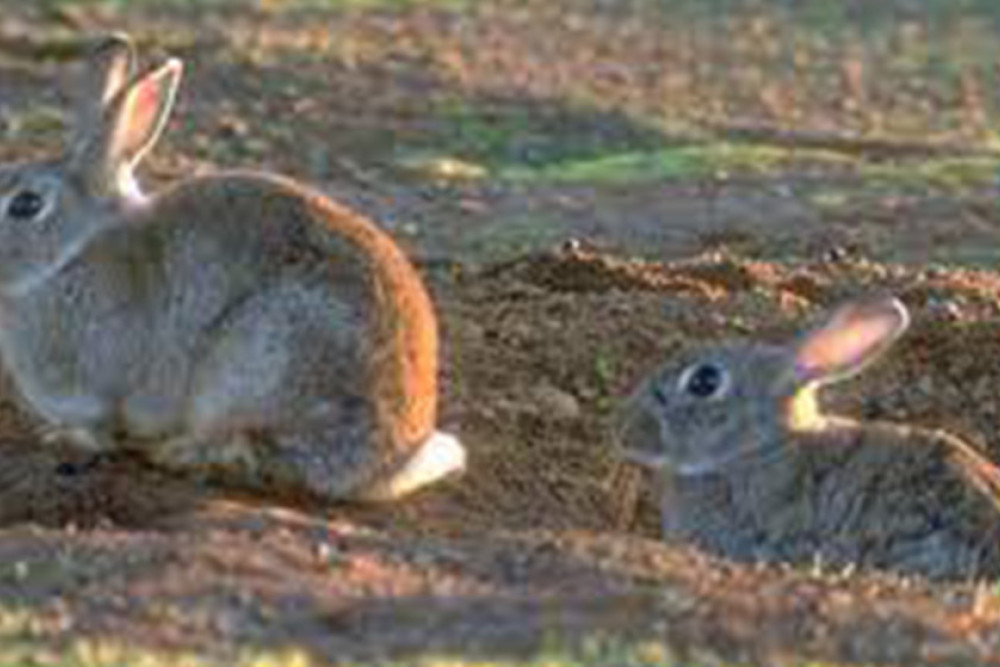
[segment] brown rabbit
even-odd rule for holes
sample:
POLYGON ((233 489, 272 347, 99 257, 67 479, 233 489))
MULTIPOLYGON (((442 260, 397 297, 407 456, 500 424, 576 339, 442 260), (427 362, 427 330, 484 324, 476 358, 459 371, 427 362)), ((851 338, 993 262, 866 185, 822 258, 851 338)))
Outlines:
POLYGON ((372 223, 292 180, 262 173, 228 173, 187 179, 147 198, 136 185, 133 171, 163 130, 180 79, 181 63, 174 59, 136 77, 132 44, 121 35, 103 40, 93 55, 90 96, 79 109, 77 132, 64 154, 51 160, 0 166, 0 358, 28 407, 62 438, 98 451, 131 448, 168 467, 208 473, 261 490, 301 492, 327 499, 385 499, 397 497, 464 468, 464 450, 455 437, 436 431, 438 340, 434 310, 419 276, 395 243, 372 223))
POLYGON ((786 347, 742 342, 704 347, 683 353, 649 377, 624 406, 618 435, 626 457, 657 469, 663 485, 662 525, 665 538, 684 540, 739 560, 771 560, 885 568, 940 577, 997 576, 1000 572, 1000 471, 968 445, 949 433, 900 424, 866 423, 820 413, 816 398, 820 386, 854 375, 890 347, 908 326, 908 313, 898 300, 879 297, 843 304, 820 326, 786 347))

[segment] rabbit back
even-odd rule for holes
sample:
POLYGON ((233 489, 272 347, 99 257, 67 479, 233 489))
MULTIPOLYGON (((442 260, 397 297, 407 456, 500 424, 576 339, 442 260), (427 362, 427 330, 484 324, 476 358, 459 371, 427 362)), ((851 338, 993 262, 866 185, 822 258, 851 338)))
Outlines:
POLYGON ((312 417, 339 420, 343 430, 329 434, 331 467, 340 456, 355 477, 375 474, 431 436, 436 415, 437 330, 432 306, 420 278, 395 244, 374 225, 314 193, 283 178, 251 174, 224 174, 184 182, 132 211, 117 224, 104 226, 52 279, 9 304, 0 343, 30 404, 54 423, 88 423, 92 428, 143 443, 200 433, 217 436, 229 430, 256 428, 312 417))
POLYGON ((783 449, 737 461, 728 472, 698 476, 677 476, 666 479, 662 508, 664 534, 670 539, 688 540, 714 552, 739 559, 883 568, 942 577, 1000 575, 1000 524, 996 488, 999 478, 996 468, 965 444, 946 433, 922 431, 891 424, 855 424, 846 420, 822 433, 790 438, 783 449))

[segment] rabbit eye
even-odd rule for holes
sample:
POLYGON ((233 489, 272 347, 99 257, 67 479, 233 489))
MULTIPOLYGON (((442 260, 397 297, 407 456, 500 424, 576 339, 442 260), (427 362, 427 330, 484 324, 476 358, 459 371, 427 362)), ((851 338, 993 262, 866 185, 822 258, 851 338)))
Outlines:
POLYGON ((708 363, 700 363, 687 368, 682 375, 679 382, 680 388, 687 393, 698 398, 709 398, 721 395, 728 386, 728 375, 725 370, 716 365, 708 363))
POLYGON ((45 207, 45 199, 38 193, 31 190, 20 190, 10 201, 7 206, 7 215, 16 220, 29 220, 38 216, 45 207))

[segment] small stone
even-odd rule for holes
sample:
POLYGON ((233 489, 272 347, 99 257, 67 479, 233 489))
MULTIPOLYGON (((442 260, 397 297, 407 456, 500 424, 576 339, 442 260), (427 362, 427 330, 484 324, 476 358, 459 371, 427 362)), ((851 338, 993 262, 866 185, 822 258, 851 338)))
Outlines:
POLYGON ((579 402, 575 396, 548 383, 544 383, 537 386, 532 393, 538 407, 541 412, 550 416, 559 421, 571 421, 579 419, 582 412, 579 402))

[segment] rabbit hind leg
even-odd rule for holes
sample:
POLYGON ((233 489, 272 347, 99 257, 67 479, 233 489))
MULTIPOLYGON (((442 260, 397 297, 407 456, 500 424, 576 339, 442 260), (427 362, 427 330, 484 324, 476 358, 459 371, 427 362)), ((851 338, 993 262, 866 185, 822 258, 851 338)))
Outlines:
POLYGON ((194 471, 202 470, 234 482, 263 489, 296 488, 326 498, 344 497, 377 457, 370 449, 373 428, 360 347, 364 335, 357 322, 357 313, 323 289, 286 285, 259 294, 246 302, 215 330, 213 344, 199 364, 189 400, 184 433, 157 447, 156 458, 166 466, 194 471))
POLYGON ((228 486, 279 495, 304 495, 330 501, 357 497, 359 489, 378 464, 366 442, 369 429, 362 410, 352 407, 351 402, 338 406, 326 401, 321 410, 322 416, 309 416, 279 424, 236 426, 230 418, 215 425, 204 425, 195 433, 178 436, 161 443, 152 451, 152 458, 158 464, 171 469, 204 476, 228 486))
POLYGON ((169 440, 157 449, 158 461, 168 467, 201 473, 232 486, 278 496, 304 496, 324 501, 352 500, 378 502, 394 500, 440 480, 463 472, 466 461, 465 449, 451 434, 435 431, 402 460, 382 458, 373 442, 377 435, 366 405, 358 399, 327 400, 311 416, 281 424, 232 430, 231 422, 213 433, 210 429, 197 436, 185 436, 169 440))

